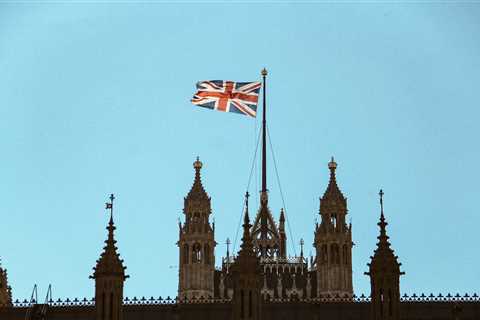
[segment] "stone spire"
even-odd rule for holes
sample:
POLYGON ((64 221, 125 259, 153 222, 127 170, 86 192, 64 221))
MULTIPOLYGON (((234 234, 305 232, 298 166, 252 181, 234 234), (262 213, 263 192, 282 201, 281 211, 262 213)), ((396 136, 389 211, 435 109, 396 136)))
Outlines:
POLYGON ((337 185, 336 174, 337 164, 332 156, 331 160, 328 164, 330 175, 329 183, 320 201, 320 211, 321 221, 320 225, 316 227, 314 244, 317 253, 316 260, 317 282, 317 296, 330 295, 351 296, 353 293, 352 280, 352 263, 351 259, 352 255, 351 251, 353 244, 352 239, 351 226, 346 226, 347 205, 347 201, 337 185))
POLYGON ((398 258, 391 247, 388 236, 386 232, 386 227, 388 224, 385 219, 383 208, 383 197, 384 193, 380 189, 380 201, 381 209, 380 220, 378 224, 380 232, 376 249, 369 265, 369 272, 364 273, 371 277, 371 304, 372 308, 371 313, 371 320, 396 320, 400 319, 399 311, 400 299, 400 289, 399 282, 400 276, 404 274, 400 269, 401 263, 398 262, 398 258))
POLYGON ((203 166, 203 164, 199 159, 199 157, 197 157, 195 163, 194 161, 193 166, 195 170, 195 175, 194 182, 186 198, 185 197, 185 201, 210 201, 210 198, 206 192, 203 186, 201 179, 201 170, 203 166))
MULTIPOLYGON (((330 162, 328 163, 328 167, 330 171, 330 178, 328 186, 321 199, 325 206, 329 205, 333 202, 337 202, 338 201, 337 205, 343 207, 342 209, 346 207, 346 199, 343 194, 339 188, 337 184, 336 177, 336 172, 337 164, 334 159, 334 157, 332 157, 330 162)), ((322 207, 319 209, 322 210, 322 207)))
POLYGON ((3 307, 11 306, 12 304, 12 297, 11 288, 8 283, 8 281, 7 270, 2 268, 1 263, 0 264, 0 308, 3 307))
POLYGON ((116 228, 113 219, 113 205, 114 195, 110 195, 110 202, 106 204, 106 208, 110 210, 110 219, 107 227, 108 235, 104 249, 94 268, 94 273, 89 277, 95 280, 95 298, 96 320, 123 320, 123 292, 124 282, 129 276, 125 274, 125 267, 122 260, 117 252, 116 241, 114 238, 114 232, 116 228))
POLYGON ((105 240, 105 244, 104 250, 97 262, 96 266, 93 268, 94 272, 92 276, 93 279, 103 276, 117 276, 124 280, 130 276, 124 274, 127 267, 123 266, 123 261, 120 257, 119 253, 117 253, 116 241, 114 238, 114 230, 116 230, 113 219, 113 215, 111 215, 107 228, 108 232, 107 240, 105 240))
POLYGON ((372 271, 377 272, 384 270, 389 270, 389 272, 393 272, 399 275, 405 274, 399 270, 401 265, 397 260, 398 257, 394 254, 394 250, 392 249, 389 240, 388 242, 389 237, 386 232, 386 227, 388 224, 385 219, 383 207, 383 190, 379 190, 381 210, 380 219, 377 224, 380 229, 380 233, 378 237, 377 247, 374 252, 371 262, 369 264, 370 270, 369 275, 372 271))
POLYGON ((260 296, 261 284, 260 275, 261 273, 259 259, 254 251, 253 240, 250 231, 251 226, 249 217, 248 206, 248 191, 246 194, 246 208, 244 218, 242 243, 236 259, 231 269, 234 283, 233 310, 233 320, 242 319, 254 320, 261 319, 261 294, 260 296))
POLYGON ((183 212, 185 215, 185 223, 179 223, 179 240, 177 244, 179 248, 179 272, 178 295, 182 300, 189 300, 193 298, 208 298, 214 296, 214 265, 215 261, 214 250, 216 243, 214 237, 214 223, 210 223, 209 219, 211 212, 211 200, 204 188, 201 179, 201 170, 203 165, 198 156, 193 164, 195 172, 194 182, 188 194, 184 199, 184 205, 183 212))
MULTIPOLYGON (((247 192, 245 196, 246 200, 245 199, 246 205, 243 227, 243 234, 241 248, 239 252, 238 258, 243 257, 248 257, 255 256, 253 249, 253 245, 252 238, 250 233, 250 229, 252 226, 250 223, 248 207, 248 203, 249 193, 247 192)), ((257 260, 256 258, 252 260, 257 260)))

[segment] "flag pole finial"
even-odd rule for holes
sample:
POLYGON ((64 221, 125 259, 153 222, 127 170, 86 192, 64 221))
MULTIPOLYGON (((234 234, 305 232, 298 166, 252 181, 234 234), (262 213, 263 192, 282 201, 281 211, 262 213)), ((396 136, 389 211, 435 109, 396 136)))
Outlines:
POLYGON ((266 68, 263 68, 261 72, 261 74, 263 77, 267 76, 268 73, 266 68))

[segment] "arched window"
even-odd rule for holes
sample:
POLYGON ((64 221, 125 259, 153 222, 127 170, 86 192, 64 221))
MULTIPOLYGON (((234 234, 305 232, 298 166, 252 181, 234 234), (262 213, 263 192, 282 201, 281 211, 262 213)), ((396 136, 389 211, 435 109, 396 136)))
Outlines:
POLYGON ((204 263, 206 264, 210 264, 210 249, 208 244, 205 244, 204 247, 204 263))
POLYGON ((337 218, 335 213, 331 214, 331 221, 332 225, 336 228, 337 222, 337 218))
POLYGON ((199 243, 195 243, 193 246, 192 251, 192 263, 200 263, 202 259, 202 249, 200 244, 199 243))
POLYGON ((188 259, 189 261, 189 249, 188 244, 184 244, 183 249, 183 262, 184 264, 188 264, 189 263, 188 259))

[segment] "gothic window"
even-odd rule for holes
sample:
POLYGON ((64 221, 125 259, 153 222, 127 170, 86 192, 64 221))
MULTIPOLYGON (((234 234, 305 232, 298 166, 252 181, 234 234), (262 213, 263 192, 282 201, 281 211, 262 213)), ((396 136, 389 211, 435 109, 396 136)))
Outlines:
POLYGON ((210 264, 210 249, 208 244, 205 244, 204 247, 204 263, 206 264, 210 264))
POLYGON ((189 261, 189 249, 188 244, 185 244, 183 247, 183 262, 184 264, 188 264, 189 263, 188 259, 189 261))
POLYGON ((336 228, 337 222, 337 218, 335 213, 331 214, 331 221, 332 225, 336 228))
POLYGON ((193 246, 192 251, 192 263, 200 263, 202 258, 202 249, 200 244, 199 243, 195 243, 193 246))

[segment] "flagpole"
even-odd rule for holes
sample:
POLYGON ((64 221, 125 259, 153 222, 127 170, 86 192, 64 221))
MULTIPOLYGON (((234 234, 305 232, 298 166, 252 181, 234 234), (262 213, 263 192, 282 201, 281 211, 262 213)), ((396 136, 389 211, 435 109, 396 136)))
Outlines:
POLYGON ((267 199, 267 187, 266 174, 267 176, 266 169, 266 82, 267 70, 264 68, 261 73, 263 80, 263 110, 262 133, 262 181, 261 200, 263 201, 267 199))

